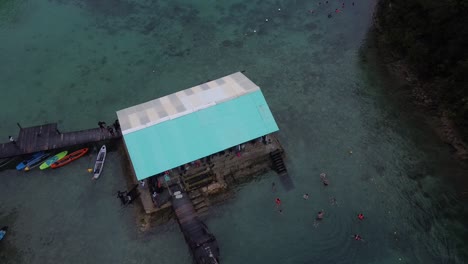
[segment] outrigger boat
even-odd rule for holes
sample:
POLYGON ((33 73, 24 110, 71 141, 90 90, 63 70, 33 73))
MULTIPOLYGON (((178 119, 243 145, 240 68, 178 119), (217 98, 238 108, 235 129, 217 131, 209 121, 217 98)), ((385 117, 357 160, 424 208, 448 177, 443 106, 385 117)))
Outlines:
POLYGON ((66 165, 72 162, 73 161, 78 159, 83 156, 88 152, 89 148, 83 148, 72 153, 57 161, 53 163, 52 163, 50 167, 53 169, 61 167, 66 165))
POLYGON ((103 145, 100 150, 97 156, 94 168, 94 175, 92 179, 98 179, 102 171, 103 166, 105 161, 106 155, 106 147, 107 146, 103 145))

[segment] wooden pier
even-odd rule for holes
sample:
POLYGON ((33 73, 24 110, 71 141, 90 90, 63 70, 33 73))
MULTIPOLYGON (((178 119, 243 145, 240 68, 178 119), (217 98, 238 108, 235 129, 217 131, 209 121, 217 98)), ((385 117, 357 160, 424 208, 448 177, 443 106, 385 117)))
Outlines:
POLYGON ((20 128, 19 136, 12 142, 4 143, 0 144, 0 158, 7 158, 41 151, 45 151, 64 148, 82 144, 90 143, 119 138, 122 136, 120 131, 114 131, 113 136, 107 129, 95 128, 72 132, 61 133, 58 129, 56 122, 27 128, 20 128))
POLYGON ((176 215, 180 227, 186 241, 192 253, 194 259, 194 263, 199 264, 215 264, 219 263, 219 255, 220 257, 219 247, 215 237, 209 231, 207 227, 198 217, 194 207, 187 193, 183 192, 177 185, 174 191, 173 189, 172 203, 173 209, 176 215))

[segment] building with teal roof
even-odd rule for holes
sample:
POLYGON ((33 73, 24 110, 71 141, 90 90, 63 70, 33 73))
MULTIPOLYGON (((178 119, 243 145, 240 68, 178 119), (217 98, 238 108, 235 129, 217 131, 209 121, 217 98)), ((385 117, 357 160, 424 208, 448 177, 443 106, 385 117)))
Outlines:
POLYGON ((136 177, 141 180, 205 157, 274 132, 278 131, 278 127, 263 95, 259 87, 240 72, 238 72, 227 76, 138 105, 117 111, 123 137, 136 177))

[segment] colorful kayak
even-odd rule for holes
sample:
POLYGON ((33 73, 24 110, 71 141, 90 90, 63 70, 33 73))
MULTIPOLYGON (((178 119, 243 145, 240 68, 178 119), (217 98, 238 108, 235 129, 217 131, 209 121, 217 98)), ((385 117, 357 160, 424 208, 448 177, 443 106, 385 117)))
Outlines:
POLYGON ((46 153, 46 154, 39 158, 35 163, 31 164, 24 169, 24 171, 29 171, 37 167, 44 161, 52 155, 50 153, 46 153))
POLYGON ((49 155, 41 151, 34 154, 27 160, 25 160, 20 163, 16 166, 16 169, 19 171, 23 170, 27 167, 31 166, 41 161, 47 155, 49 155))
POLYGON ((49 168, 53 163, 58 161, 65 157, 68 153, 68 151, 63 151, 48 159, 39 166, 40 170, 43 170, 49 168))
POLYGON ((87 153, 89 149, 87 148, 83 148, 72 153, 57 161, 53 163, 52 163, 50 167, 53 169, 61 167, 66 165, 72 162, 73 161, 78 159, 87 153))
POLYGON ((94 175, 92 179, 98 179, 102 171, 103 166, 105 161, 106 153, 106 147, 107 146, 103 145, 100 150, 97 156, 94 168, 94 175))

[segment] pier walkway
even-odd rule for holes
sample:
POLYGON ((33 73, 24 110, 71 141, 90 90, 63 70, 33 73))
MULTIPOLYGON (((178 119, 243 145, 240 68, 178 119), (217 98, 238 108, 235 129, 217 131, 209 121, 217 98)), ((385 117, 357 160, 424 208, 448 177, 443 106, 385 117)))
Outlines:
POLYGON ((0 158, 7 158, 37 152, 63 148, 83 144, 118 138, 122 136, 120 131, 115 131, 113 136, 107 129, 95 128, 72 132, 61 133, 58 129, 56 123, 51 123, 38 126, 24 128, 20 128, 19 136, 15 138, 15 142, 1 143, 0 146, 0 158))
POLYGON ((218 264, 219 254, 219 248, 216 239, 209 231, 207 227, 198 217, 191 201, 187 194, 177 187, 178 190, 173 190, 174 192, 172 200, 172 205, 185 239, 191 250, 194 258, 194 262, 198 264, 218 264))

